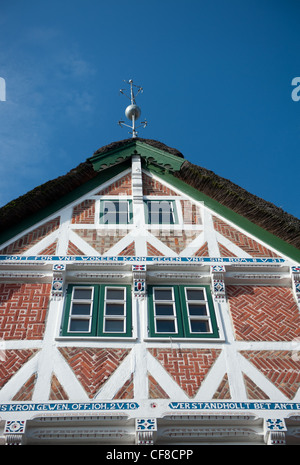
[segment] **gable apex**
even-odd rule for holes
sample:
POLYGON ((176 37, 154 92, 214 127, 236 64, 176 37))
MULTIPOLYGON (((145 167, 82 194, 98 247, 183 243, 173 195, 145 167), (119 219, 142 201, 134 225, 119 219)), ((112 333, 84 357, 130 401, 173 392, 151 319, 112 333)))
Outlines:
POLYGON ((184 161, 184 157, 178 150, 171 148, 160 142, 149 139, 133 138, 135 139, 127 139, 107 145, 97 150, 93 155, 87 159, 87 162, 92 164, 94 171, 101 171, 129 159, 133 155, 140 155, 143 161, 147 164, 151 163, 158 166, 173 172, 179 171, 184 161))

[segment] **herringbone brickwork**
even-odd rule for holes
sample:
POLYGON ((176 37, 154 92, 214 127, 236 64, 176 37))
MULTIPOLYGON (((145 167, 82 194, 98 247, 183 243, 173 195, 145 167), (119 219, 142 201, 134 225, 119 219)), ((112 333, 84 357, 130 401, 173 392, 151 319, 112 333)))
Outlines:
POLYGON ((153 376, 148 373, 149 396, 150 399, 168 399, 169 397, 162 387, 159 384, 153 376))
POLYGON ((213 397, 213 399, 231 399, 230 387, 229 385, 228 376, 226 372, 218 388, 213 397))
POLYGON ((55 374, 52 375, 51 384, 51 388, 49 396, 49 400, 68 400, 69 398, 61 384, 59 382, 55 374))
POLYGON ((300 336, 300 317, 298 307, 296 303, 291 289, 282 287, 264 286, 238 286, 226 285, 227 293, 235 334, 237 340, 254 341, 291 341, 300 336))
POLYGON ((208 257, 209 255, 208 244, 206 241, 205 244, 196 251, 194 255, 197 256, 203 256, 208 257))
POLYGON ((124 195, 132 195, 131 173, 126 175, 106 188, 99 191, 96 195, 109 195, 113 196, 124 195))
POLYGON ((250 379, 247 375, 243 374, 244 380, 245 385, 247 394, 247 398, 251 400, 267 400, 270 398, 264 392, 264 391, 257 386, 252 379, 250 379))
POLYGON ((124 349, 87 348, 66 347, 64 348, 59 348, 61 353, 69 364, 78 379, 88 394, 91 399, 95 396, 101 387, 108 379, 128 354, 130 350, 124 349))
POLYGON ((134 256, 135 254, 135 241, 133 241, 133 242, 123 249, 118 255, 123 256, 134 256))
POLYGON ((212 349, 152 349, 148 349, 153 356, 161 363, 164 368, 178 384, 187 394, 190 398, 194 397, 203 381, 222 350, 212 349))
POLYGON ((298 357, 294 357, 293 351, 271 351, 265 350, 259 351, 241 351, 241 354, 246 358, 270 381, 285 395, 292 401, 300 386, 300 361, 298 357))
POLYGON ((4 386, 19 369, 38 351, 35 349, 22 349, 20 350, 16 349, 11 350, 6 350, 2 351, 1 355, 0 366, 0 390, 4 386))
POLYGON ((256 257, 277 257, 280 256, 262 245, 251 238, 240 232, 217 217, 213 217, 213 219, 215 230, 246 252, 251 256, 256 257))
POLYGON ((14 401, 31 401, 34 389, 37 376, 37 373, 33 373, 27 381, 28 382, 25 382, 21 388, 12 399, 14 401))
POLYGON ((56 251, 57 243, 57 241, 54 242, 37 254, 40 255, 55 255, 56 251))
POLYGON ((153 245, 148 242, 147 243, 147 255, 150 256, 163 256, 163 253, 156 249, 153 245))
POLYGON ((70 241, 68 243, 67 255, 85 255, 77 246, 70 241))
POLYGON ((58 228, 60 223, 60 217, 59 217, 47 222, 30 232, 20 238, 1 250, 0 249, 0 254, 19 254, 24 252, 35 244, 58 228))
POLYGON ((94 224, 95 222, 95 200, 91 199, 88 199, 84 201, 77 205, 73 208, 72 221, 73 224, 94 224))
POLYGON ((7 340, 42 339, 44 333, 46 316, 49 302, 51 287, 51 283, 41 283, 37 284, 31 283, 0 283, 0 338, 7 340))
POLYGON ((133 399, 134 395, 134 389, 133 374, 131 374, 130 378, 126 381, 122 387, 117 393, 114 397, 114 399, 133 399))

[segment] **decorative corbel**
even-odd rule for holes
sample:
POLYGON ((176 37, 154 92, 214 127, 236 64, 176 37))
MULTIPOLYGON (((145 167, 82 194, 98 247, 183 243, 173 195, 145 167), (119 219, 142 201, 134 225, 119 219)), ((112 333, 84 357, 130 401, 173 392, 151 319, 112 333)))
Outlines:
POLYGON ((142 298, 146 296, 146 265, 133 265, 132 267, 133 281, 133 292, 135 297, 142 298))
POLYGON ((54 300, 58 300, 62 299, 63 295, 64 279, 65 275, 66 265, 64 264, 54 264, 53 267, 53 275, 51 291, 51 298, 54 300))
POLYGON ((151 418, 149 419, 136 419, 136 444, 139 445, 153 445, 155 442, 157 431, 157 422, 155 418, 151 418))
POLYGON ((293 287, 296 297, 298 303, 300 306, 300 265, 296 266, 292 266, 291 269, 292 279, 293 283, 293 287))
POLYGON ((26 425, 26 421, 24 420, 7 420, 5 424, 4 433, 3 433, 5 437, 5 445, 22 445, 25 432, 26 425))
POLYGON ((226 300, 225 278, 224 275, 226 271, 225 266, 223 265, 212 265, 211 268, 211 288, 213 296, 219 301, 221 302, 226 300))
POLYGON ((285 433, 287 430, 284 419, 266 419, 264 424, 264 428, 265 434, 264 433, 265 443, 269 445, 284 445, 286 444, 285 433))

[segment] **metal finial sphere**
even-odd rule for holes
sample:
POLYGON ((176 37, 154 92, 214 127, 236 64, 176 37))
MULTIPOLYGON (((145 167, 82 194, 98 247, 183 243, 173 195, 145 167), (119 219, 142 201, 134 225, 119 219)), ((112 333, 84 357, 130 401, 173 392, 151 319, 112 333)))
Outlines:
POLYGON ((140 117, 141 113, 141 109, 135 104, 130 104, 125 110, 125 115, 130 121, 134 117, 135 121, 136 120, 140 117))

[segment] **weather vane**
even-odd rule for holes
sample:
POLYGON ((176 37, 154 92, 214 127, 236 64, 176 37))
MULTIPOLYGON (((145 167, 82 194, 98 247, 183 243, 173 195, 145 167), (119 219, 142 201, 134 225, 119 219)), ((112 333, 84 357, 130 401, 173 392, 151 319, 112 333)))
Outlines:
POLYGON ((132 122, 131 126, 124 123, 124 121, 119 121, 118 123, 121 127, 124 126, 128 127, 133 130, 129 133, 132 134, 132 138, 137 137, 137 133, 136 129, 142 126, 145 128, 147 125, 147 120, 143 121, 137 128, 136 126, 136 122, 139 118, 141 114, 141 109, 136 104, 135 98, 138 94, 143 92, 143 88, 139 86, 133 84, 133 79, 128 81, 123 81, 130 85, 130 97, 125 93, 125 89, 120 89, 120 92, 128 98, 132 102, 125 110, 125 116, 132 122), (133 87, 136 87, 138 90, 135 96, 133 87))

